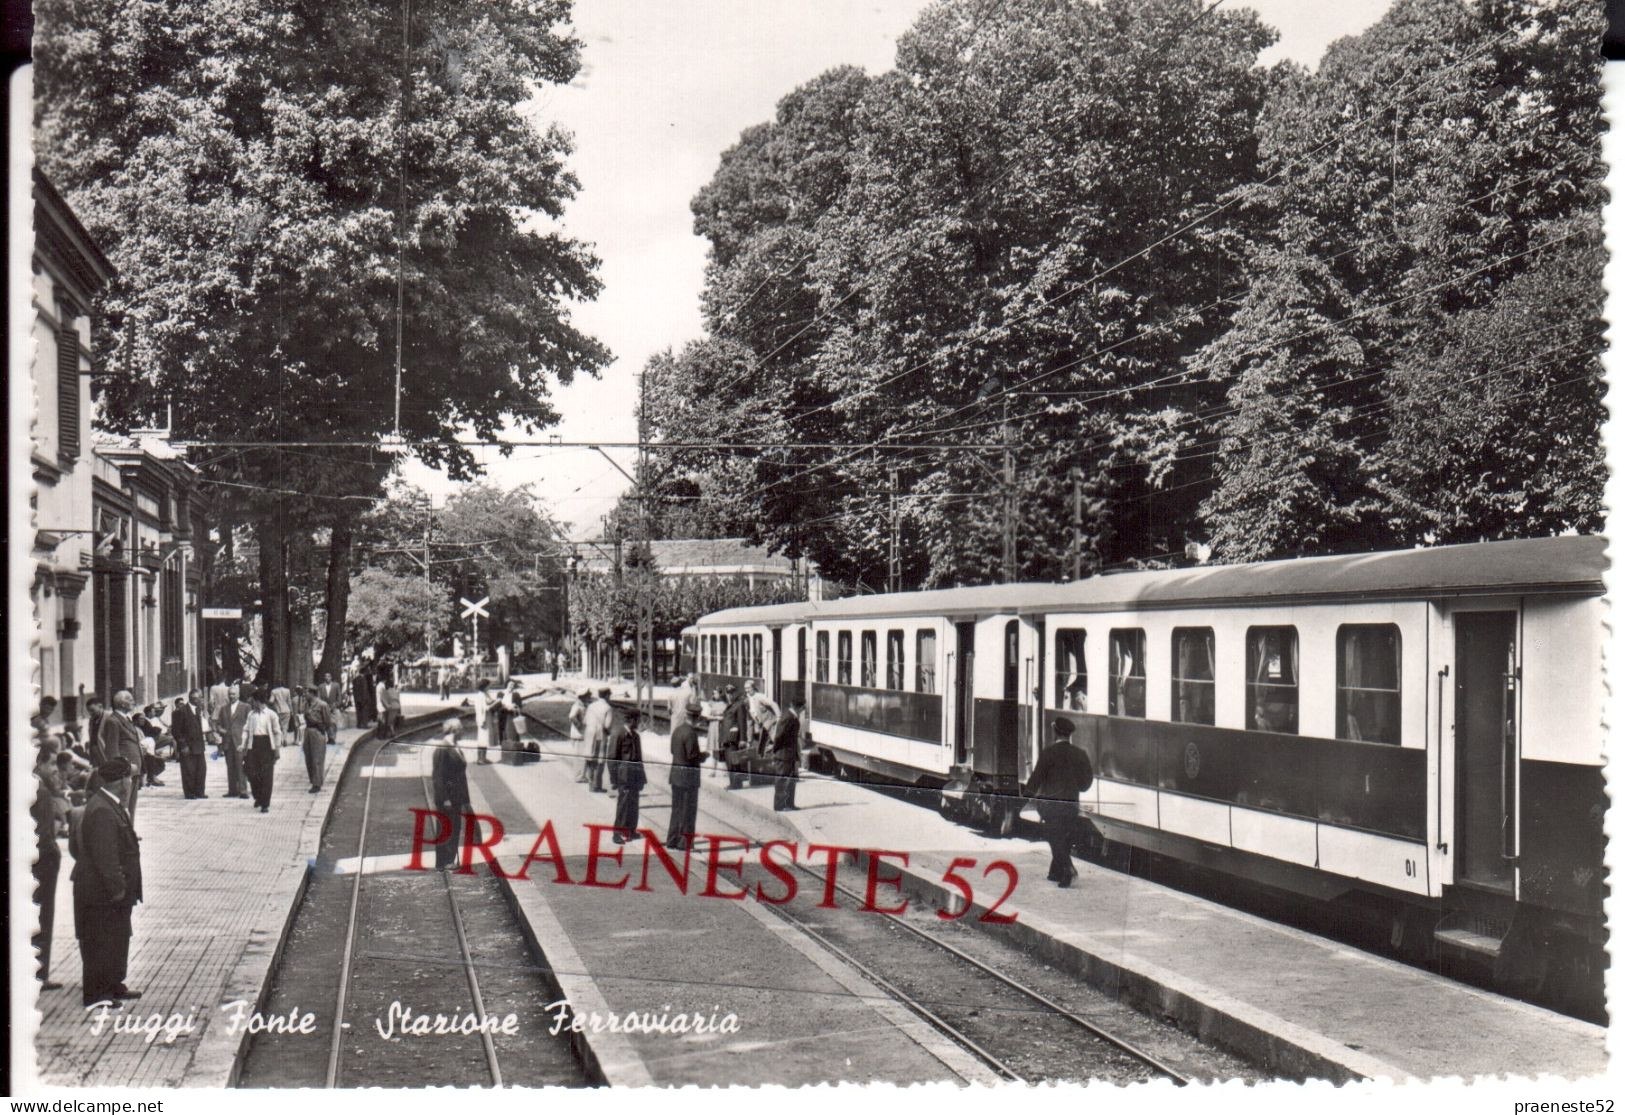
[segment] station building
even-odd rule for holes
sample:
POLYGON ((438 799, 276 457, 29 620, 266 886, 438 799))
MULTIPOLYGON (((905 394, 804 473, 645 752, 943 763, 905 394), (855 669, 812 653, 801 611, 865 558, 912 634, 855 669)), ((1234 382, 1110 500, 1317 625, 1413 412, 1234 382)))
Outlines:
POLYGON ((48 695, 59 701, 51 723, 76 725, 90 696, 130 688, 138 703, 170 699, 203 682, 202 604, 209 552, 209 503, 198 474, 155 430, 117 436, 94 430, 92 306, 115 271, 47 177, 35 171, 32 181, 35 234, 31 263, 33 417, 30 460, 34 488, 30 500, 33 517, 31 602, 36 693, 32 706, 48 695))
POLYGON ((95 466, 91 429, 92 303, 114 273, 112 266, 47 179, 36 171, 32 180, 35 237, 31 262, 33 424, 30 463, 34 489, 29 501, 33 515, 31 604, 35 622, 34 661, 38 697, 53 696, 60 702, 52 721, 72 724, 82 712, 81 695, 94 684, 94 606, 88 588, 92 563, 92 476, 95 466))

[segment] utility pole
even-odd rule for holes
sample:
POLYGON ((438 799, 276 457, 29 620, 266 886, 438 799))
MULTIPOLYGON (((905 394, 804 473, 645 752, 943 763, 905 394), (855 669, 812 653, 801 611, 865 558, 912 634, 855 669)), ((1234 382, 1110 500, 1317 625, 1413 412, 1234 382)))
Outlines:
POLYGON ((1003 473, 1004 501, 1003 534, 1003 579, 1005 583, 1014 583, 1017 578, 1016 529, 1016 505, 1015 462, 1009 420, 1009 396, 1005 394, 1002 405, 1001 438, 1003 445, 1004 468, 1003 473))
POLYGON ((1081 469, 1075 467, 1070 470, 1071 492, 1071 509, 1072 531, 1070 551, 1072 580, 1081 580, 1082 552, 1082 476, 1081 469))
POLYGON ((655 657, 652 626, 652 580, 654 573, 652 562, 651 527, 649 514, 647 416, 647 371, 639 371, 637 492, 639 509, 639 535, 644 547, 644 566, 638 585, 638 618, 635 677, 636 697, 640 710, 647 715, 653 712, 654 665, 655 657), (645 696, 645 681, 648 688, 645 696))
POLYGON ((898 503, 898 469, 892 468, 889 473, 889 524, 888 591, 894 593, 901 591, 901 574, 898 503))
MULTIPOLYGON (((423 555, 422 560, 426 601, 431 600, 433 595, 431 572, 430 539, 432 527, 433 510, 432 498, 427 502, 423 541, 423 555)), ((433 657, 433 613, 432 609, 425 614, 426 657, 433 657)))

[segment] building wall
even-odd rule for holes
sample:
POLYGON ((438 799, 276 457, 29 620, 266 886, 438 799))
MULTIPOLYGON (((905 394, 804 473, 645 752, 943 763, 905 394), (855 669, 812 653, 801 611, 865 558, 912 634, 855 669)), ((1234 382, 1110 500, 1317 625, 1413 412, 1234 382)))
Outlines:
POLYGON ((35 255, 32 297, 34 316, 32 334, 35 350, 32 372, 35 402, 32 455, 36 488, 33 504, 36 533, 34 551, 36 576, 30 593, 37 625, 34 659, 40 696, 56 696, 61 704, 54 720, 61 723, 83 713, 81 696, 94 688, 93 595, 88 578, 91 545, 90 372, 90 320, 82 311, 67 320, 61 314, 64 299, 71 299, 62 276, 48 259, 35 255), (76 456, 65 458, 60 418, 58 329, 67 324, 79 337, 80 371, 76 381, 79 446, 76 456))

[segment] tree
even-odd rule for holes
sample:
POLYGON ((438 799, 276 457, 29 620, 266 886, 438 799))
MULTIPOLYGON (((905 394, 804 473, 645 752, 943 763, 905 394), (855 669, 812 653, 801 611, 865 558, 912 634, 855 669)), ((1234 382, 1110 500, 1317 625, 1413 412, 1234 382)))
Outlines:
MULTIPOLYGON (((291 646, 288 571, 303 565, 315 528, 334 530, 325 583, 342 593, 353 495, 375 495, 393 460, 367 446, 394 432, 397 266, 403 302, 399 431, 422 460, 466 477, 475 461, 453 438, 465 427, 488 438, 509 418, 532 430, 555 421, 547 386, 602 367, 608 353, 569 324, 568 302, 597 292, 591 253, 556 228, 576 184, 564 166, 569 143, 556 129, 536 130, 521 110, 539 84, 568 82, 578 68, 578 42, 558 29, 570 12, 565 0, 507 0, 473 7, 439 0, 411 5, 409 80, 401 82, 401 8, 345 0, 199 0, 41 0, 37 40, 40 162, 119 270, 97 309, 106 414, 123 425, 168 416, 178 439, 284 442, 290 448, 212 453, 206 466, 211 478, 249 487, 227 489, 261 537, 268 662, 278 676, 309 674, 291 646), (297 445, 332 440, 348 447, 311 452, 297 445)), ((326 601, 329 618, 345 615, 340 597, 326 601)))
MULTIPOLYGON (((1004 506, 999 445, 1017 452, 1022 576, 1057 576, 1065 565, 1071 468, 1089 473, 1087 548, 1093 562, 1181 544, 1200 497, 1184 486, 1176 421, 1215 400, 1215 384, 1169 371, 1222 326, 1213 308, 1228 291, 1257 215, 1241 207, 1198 221, 1229 190, 1254 176, 1257 114, 1269 86, 1255 60, 1274 35, 1249 12, 1214 12, 1196 0, 1109 0, 1101 5, 945 0, 930 7, 899 42, 896 69, 873 78, 836 70, 785 97, 773 122, 747 131, 695 202, 698 230, 713 243, 705 305, 712 334, 674 361, 676 397, 716 404, 718 429, 764 448, 741 449, 726 467, 751 466, 754 482, 728 484, 729 512, 778 549, 815 558, 830 574, 862 584, 882 584, 891 534, 891 475, 910 496, 900 509, 912 584, 996 580, 1004 506), (829 450, 822 445, 949 443, 953 450, 829 450), (1163 49, 1200 21, 1201 52, 1163 49), (1142 500, 1162 488, 1169 493, 1150 517, 1142 500)), ((699 459, 685 476, 699 489, 723 464, 699 459)))
POLYGON ((376 646, 381 653, 400 652, 414 656, 428 632, 432 638, 446 629, 446 602, 443 589, 420 576, 414 577, 379 568, 363 568, 352 577, 349 594, 350 603, 348 623, 353 644, 358 647, 376 646))
POLYGON ((1596 529, 1601 499, 1600 241, 1596 234, 1601 202, 1597 39, 1602 15, 1579 0, 1400 1, 1364 34, 1333 44, 1316 73, 1284 69, 1258 124, 1265 184, 1234 196, 1269 217, 1253 251, 1250 288, 1225 333, 1191 363, 1231 387, 1230 406, 1216 413, 1211 431, 1222 444, 1218 490, 1203 507, 1217 552, 1234 557, 1544 534, 1563 529, 1596 529), (1312 283, 1282 282, 1281 260, 1312 283))

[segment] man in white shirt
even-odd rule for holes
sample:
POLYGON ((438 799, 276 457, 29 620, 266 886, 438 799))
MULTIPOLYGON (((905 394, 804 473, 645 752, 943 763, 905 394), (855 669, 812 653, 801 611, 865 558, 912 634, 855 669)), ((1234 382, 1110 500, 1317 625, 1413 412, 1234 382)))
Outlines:
POLYGON ((611 691, 607 686, 598 691, 597 698, 587 709, 584 724, 584 733, 587 756, 586 770, 588 783, 592 792, 606 792, 603 782, 605 770, 605 756, 613 713, 609 700, 611 691))
POLYGON ((247 771, 255 805, 263 813, 268 813, 273 789, 274 766, 283 740, 279 715, 267 706, 260 692, 256 691, 250 699, 244 732, 249 744, 247 771))
POLYGON ((754 737, 759 743, 768 739, 780 713, 777 705, 760 690, 754 681, 748 681, 746 687, 748 716, 755 730, 754 737))
POLYGON ((687 706, 690 701, 699 699, 697 685, 693 675, 684 675, 669 702, 670 726, 673 730, 687 719, 687 706))

